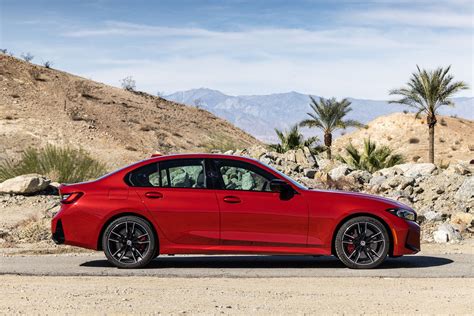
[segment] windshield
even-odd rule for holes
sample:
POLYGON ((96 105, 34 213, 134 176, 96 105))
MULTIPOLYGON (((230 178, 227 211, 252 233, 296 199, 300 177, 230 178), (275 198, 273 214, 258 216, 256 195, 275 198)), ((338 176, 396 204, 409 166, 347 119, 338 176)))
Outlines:
POLYGON ((300 183, 296 181, 287 175, 283 173, 275 168, 269 165, 263 163, 259 161, 259 163, 263 164, 264 165, 288 181, 293 184, 297 187, 303 190, 307 190, 308 188, 300 183))

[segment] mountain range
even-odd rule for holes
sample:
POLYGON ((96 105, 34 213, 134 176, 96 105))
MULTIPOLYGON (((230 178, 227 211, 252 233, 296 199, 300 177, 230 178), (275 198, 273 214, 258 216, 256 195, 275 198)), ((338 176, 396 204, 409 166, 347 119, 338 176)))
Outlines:
MULTIPOLYGON (((276 142, 276 137, 274 129, 287 129, 292 125, 299 122, 307 117, 307 113, 310 109, 309 105, 310 99, 307 94, 293 92, 280 93, 265 95, 243 95, 237 96, 227 95, 219 91, 205 88, 195 89, 177 92, 164 96, 165 99, 205 109, 220 117, 225 119, 264 142, 276 142)), ((367 123, 380 116, 408 110, 404 105, 391 104, 383 100, 376 100, 348 98, 352 105, 352 111, 348 114, 348 118, 357 120, 363 123, 367 123)), ((470 97, 453 98, 456 107, 442 107, 439 114, 462 117, 472 120, 474 119, 474 98, 470 97)), ((302 129, 304 136, 321 136, 319 131, 302 129)), ((311 96, 319 98, 316 94, 311 96)))

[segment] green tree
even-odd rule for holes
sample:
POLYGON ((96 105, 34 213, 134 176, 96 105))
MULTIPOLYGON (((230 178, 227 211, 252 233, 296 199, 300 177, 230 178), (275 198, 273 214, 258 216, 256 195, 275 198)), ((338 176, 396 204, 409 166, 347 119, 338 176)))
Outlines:
POLYGON ((364 145, 361 152, 350 143, 345 149, 346 157, 339 155, 337 159, 356 169, 368 171, 372 173, 378 170, 394 166, 395 165, 403 163, 405 160, 402 155, 393 153, 393 150, 387 146, 380 146, 368 139, 364 139, 364 145))
POLYGON ((271 144, 269 147, 279 153, 284 153, 290 150, 307 147, 313 152, 318 151, 317 141, 318 143, 318 137, 310 137, 306 139, 302 135, 299 130, 298 125, 294 125, 287 131, 283 131, 276 129, 274 129, 279 139, 279 144, 271 144))
POLYGON ((326 147, 328 159, 332 159, 331 149, 333 137, 332 135, 335 130, 340 129, 345 129, 349 127, 363 127, 363 124, 354 120, 344 120, 344 117, 352 110, 350 106, 351 102, 345 99, 338 101, 334 98, 329 99, 319 98, 319 101, 310 96, 311 101, 310 106, 313 111, 306 114, 311 118, 302 121, 299 125, 303 127, 318 128, 322 130, 324 134, 324 144, 326 147))
POLYGON ((406 105, 417 110, 416 117, 417 119, 421 114, 425 114, 427 118, 427 123, 429 130, 429 161, 434 164, 434 150, 435 128, 437 120, 438 109, 442 106, 454 106, 454 104, 450 99, 453 95, 460 90, 468 88, 467 84, 461 81, 453 82, 453 77, 449 72, 451 66, 444 68, 441 67, 434 70, 430 70, 420 69, 417 65, 417 72, 413 73, 406 86, 399 89, 394 89, 390 91, 390 95, 400 95, 401 99, 389 101, 391 103, 397 103, 406 105))

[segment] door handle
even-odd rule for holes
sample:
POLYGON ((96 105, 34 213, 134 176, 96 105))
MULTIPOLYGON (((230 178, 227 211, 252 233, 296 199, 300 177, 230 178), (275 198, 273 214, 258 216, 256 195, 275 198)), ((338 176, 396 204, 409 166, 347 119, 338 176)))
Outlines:
POLYGON ((146 192, 145 195, 145 197, 152 199, 158 199, 163 198, 163 194, 159 192, 146 192))
POLYGON ((226 196, 223 198, 224 202, 234 204, 239 203, 241 202, 240 198, 239 198, 235 196, 226 196))

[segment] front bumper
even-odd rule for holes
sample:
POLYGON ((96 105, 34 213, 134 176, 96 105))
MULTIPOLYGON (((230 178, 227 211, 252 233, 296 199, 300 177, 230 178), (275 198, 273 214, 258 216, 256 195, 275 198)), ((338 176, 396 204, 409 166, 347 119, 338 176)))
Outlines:
POLYGON ((403 224, 392 230, 393 235, 394 239, 393 256, 399 256, 409 254, 416 254, 421 250, 420 241, 421 230, 419 225, 415 222, 407 221, 403 220, 403 224))

